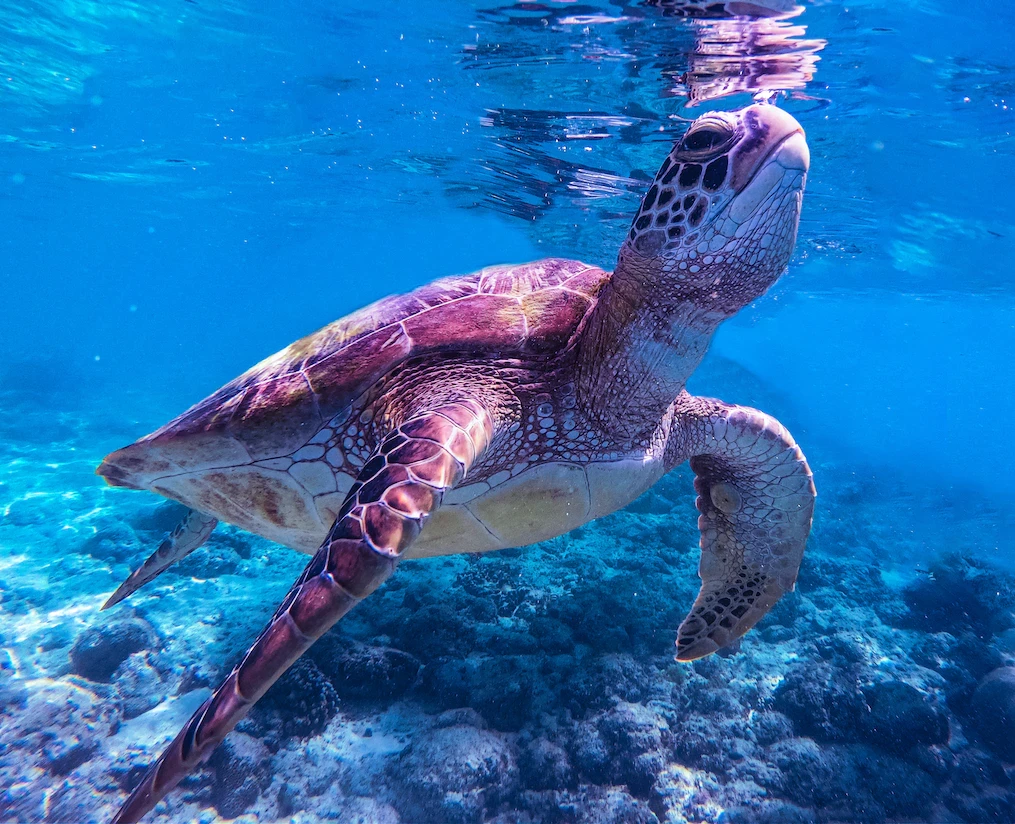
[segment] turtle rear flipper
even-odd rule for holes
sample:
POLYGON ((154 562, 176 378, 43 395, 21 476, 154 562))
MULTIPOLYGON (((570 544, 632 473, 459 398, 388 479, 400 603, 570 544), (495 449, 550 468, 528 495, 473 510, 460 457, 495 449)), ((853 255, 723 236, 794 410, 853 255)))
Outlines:
POLYGON ((188 509, 187 513, 173 531, 167 535, 155 552, 123 582, 104 604, 102 610, 110 608, 165 571, 168 567, 182 559, 205 543, 217 524, 217 519, 193 509, 188 509))
POLYGON ((444 405, 413 417, 385 437, 360 472, 322 546, 288 594, 266 628, 217 690, 197 711, 127 799, 114 820, 118 824, 138 821, 197 764, 204 760, 280 676, 339 619, 389 577, 409 544, 416 538, 428 516, 440 506, 444 493, 460 482, 493 438, 493 420, 485 408, 472 400, 444 405))
POLYGON ((688 456, 695 475, 702 552, 699 568, 702 586, 694 605, 678 630, 677 660, 694 660, 732 644, 754 626, 795 583, 812 520, 815 492, 812 476, 804 456, 787 431, 773 418, 759 411, 683 394, 678 400, 668 458, 682 460, 688 456))

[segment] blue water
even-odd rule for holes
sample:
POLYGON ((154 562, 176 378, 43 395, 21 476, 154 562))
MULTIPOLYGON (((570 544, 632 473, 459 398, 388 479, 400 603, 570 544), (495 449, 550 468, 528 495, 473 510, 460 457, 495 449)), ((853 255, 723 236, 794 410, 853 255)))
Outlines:
MULTIPOLYGON (((247 747, 249 769, 265 780, 247 794, 223 762, 196 775, 159 815, 317 821, 340 809, 365 821, 713 821, 852 820, 1015 821, 1010 759, 976 732, 980 679, 1011 661, 1009 574, 1015 566, 1013 449, 1007 420, 1015 392, 1015 196, 1015 6, 980 0, 812 0, 782 19, 690 20, 652 5, 616 2, 337 3, 41 2, 9 4, 0 20, 0 670, 0 773, 0 820, 106 819, 197 701, 253 638, 306 559, 231 530, 211 565, 166 574, 161 597, 139 597, 129 614, 154 626, 161 657, 116 678, 88 680, 67 657, 81 633, 110 621, 97 607, 167 526, 151 498, 104 488, 90 473, 106 452, 148 432, 287 343, 379 297, 491 264, 559 255, 610 268, 647 185, 673 140, 704 110, 738 108, 767 93, 806 128, 812 157, 797 248, 787 276, 723 327, 690 389, 761 407, 787 423, 813 465, 819 492, 811 578, 804 571, 793 618, 747 636, 742 655, 667 676, 674 628, 693 593, 695 557, 679 561, 687 592, 655 636, 643 628, 670 606, 634 618, 622 644, 570 635, 551 654, 631 655, 683 690, 657 747, 611 743, 603 713, 621 711, 533 677, 529 709, 505 722, 477 686, 432 689, 433 675, 487 646, 487 682, 530 682, 497 669, 498 656, 535 656, 543 642, 513 647, 517 604, 502 605, 473 646, 410 649, 376 611, 349 620, 353 638, 414 654, 424 673, 391 710, 388 700, 338 706, 361 726, 376 716, 377 737, 274 739, 267 751, 247 747), (789 699, 736 699, 744 713, 778 711, 794 723, 794 741, 817 741, 811 778, 857 746, 890 759, 902 785, 926 778, 931 805, 912 800, 859 810, 801 787, 759 731, 737 728, 692 680, 758 679, 763 697, 809 654, 869 686, 890 670, 948 716, 949 736, 914 754, 853 733, 818 732, 787 709, 789 699), (507 747, 519 770, 479 807, 448 807, 400 773, 468 746, 507 747), (616 761, 659 756, 648 779, 588 766, 569 742, 596 724, 616 761), (754 749, 740 759, 691 751, 688 715, 709 719, 706 740, 748 740, 754 749), (432 731, 481 728, 433 718, 464 707, 482 716, 484 741, 458 745, 432 731), (530 741, 549 741, 571 759, 566 778, 539 764, 530 741), (821 647, 818 636, 851 636, 862 662, 821 647), (328 778, 312 791, 299 782, 303 751, 328 778), (782 784, 729 766, 747 760, 782 771, 782 784), (157 703, 124 714, 125 696, 154 688, 157 703), (267 776, 283 774, 297 787, 284 804, 267 776), (982 593, 995 592, 984 619, 966 619, 982 593), (193 609, 207 613, 208 631, 185 633, 193 609), (224 784, 250 806, 222 806, 224 784), (876 626, 860 611, 881 597, 876 626), (41 709, 54 702, 75 707, 65 715, 41 709)), ((416 598, 433 621, 443 586, 482 563, 539 594, 533 616, 554 615, 553 599, 602 597, 615 572, 643 593, 662 584, 610 555, 619 523, 648 545, 694 525, 689 476, 679 475, 619 519, 528 555, 437 561, 416 598), (557 554, 576 579, 552 596, 557 554)), ((629 715, 664 701, 657 689, 610 692, 629 715)))

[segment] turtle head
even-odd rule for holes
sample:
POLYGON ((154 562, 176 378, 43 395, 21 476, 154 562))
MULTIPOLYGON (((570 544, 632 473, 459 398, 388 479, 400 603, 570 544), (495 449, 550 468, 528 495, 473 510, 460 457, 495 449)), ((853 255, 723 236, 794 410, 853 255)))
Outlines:
POLYGON ((617 273, 621 278, 634 278, 654 302, 673 306, 691 303, 716 320, 728 317, 765 292, 785 270, 794 246, 810 153, 801 127, 792 116, 769 104, 756 104, 734 112, 710 112, 696 119, 667 157, 645 197, 620 252, 617 273))

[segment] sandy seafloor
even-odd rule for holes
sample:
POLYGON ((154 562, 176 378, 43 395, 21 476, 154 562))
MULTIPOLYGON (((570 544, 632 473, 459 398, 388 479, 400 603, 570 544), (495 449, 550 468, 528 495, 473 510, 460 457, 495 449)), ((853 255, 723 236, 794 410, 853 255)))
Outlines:
MULTIPOLYGON (((1015 822, 1015 664, 1014 577, 991 564, 1011 534, 1011 519, 971 493, 843 461, 833 444, 803 442, 820 489, 816 523, 797 587, 732 653, 681 666, 673 661, 675 631, 697 591, 697 539, 690 472, 682 467, 624 511, 534 548, 410 563, 325 638, 273 688, 206 764, 158 806, 149 821, 536 822, 1015 822)), ((0 397, 0 821, 108 821, 141 774, 260 630, 308 558, 228 526, 217 529, 209 544, 111 612, 99 613, 103 600, 174 524, 179 508, 152 495, 105 488, 92 472, 101 457, 174 412, 140 395, 91 401, 69 383, 50 383, 28 364, 0 397)), ((704 390, 766 409, 793 427, 794 411, 733 363, 710 358, 704 390)))

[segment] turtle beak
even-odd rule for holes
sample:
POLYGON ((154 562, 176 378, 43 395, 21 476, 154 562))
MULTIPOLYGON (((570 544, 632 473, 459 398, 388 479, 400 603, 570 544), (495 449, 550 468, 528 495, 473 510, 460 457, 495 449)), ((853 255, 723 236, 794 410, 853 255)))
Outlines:
POLYGON ((735 175, 733 183, 736 193, 728 215, 735 221, 741 224, 777 191, 802 191, 810 159, 809 150, 803 130, 792 116, 771 105, 759 104, 745 110, 743 123, 747 132, 735 161, 735 175))
POLYGON ((802 129, 787 136, 771 156, 771 160, 787 170, 798 170, 803 173, 807 172, 809 168, 810 157, 809 148, 802 129))
POLYGON ((753 104, 740 112, 744 136, 736 150, 733 160, 734 173, 731 182, 734 191, 739 192, 746 188, 762 171, 769 163, 776 162, 784 169, 797 169, 805 173, 809 166, 809 153, 803 128, 791 115, 770 104, 753 104))

